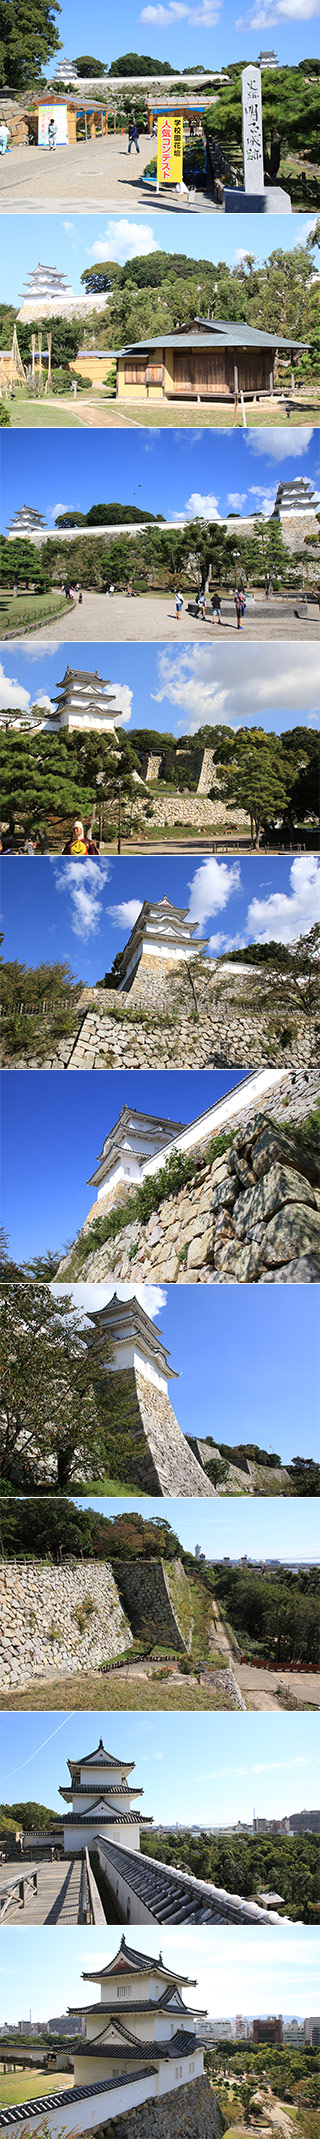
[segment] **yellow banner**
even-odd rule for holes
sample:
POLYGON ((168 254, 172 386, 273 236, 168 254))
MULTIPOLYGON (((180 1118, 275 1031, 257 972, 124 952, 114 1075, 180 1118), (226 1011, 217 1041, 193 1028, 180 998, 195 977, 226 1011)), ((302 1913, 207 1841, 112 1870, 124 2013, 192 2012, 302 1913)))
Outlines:
POLYGON ((181 115, 163 115, 157 119, 157 181, 163 183, 176 183, 182 179, 183 171, 183 120, 181 115))

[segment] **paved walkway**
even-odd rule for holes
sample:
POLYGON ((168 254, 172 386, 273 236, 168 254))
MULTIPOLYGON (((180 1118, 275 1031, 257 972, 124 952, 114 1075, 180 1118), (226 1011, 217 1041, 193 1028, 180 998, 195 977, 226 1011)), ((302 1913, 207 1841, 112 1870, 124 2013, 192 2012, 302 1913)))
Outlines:
POLYGON ((35 1924, 55 1924, 76 1925, 83 1921, 80 1906, 82 1867, 81 1858, 49 1863, 29 1862, 24 1863, 20 1860, 16 1866, 6 1867, 0 1882, 2 1899, 15 1879, 27 1879, 34 1870, 38 1873, 37 1893, 33 1889, 32 1884, 25 1885, 25 1902, 23 1907, 16 1887, 3 1921, 3 1927, 17 1923, 23 1926, 35 1924))
MULTIPOLYGON (((125 642, 198 641, 221 641, 224 631, 226 643, 236 636, 235 614, 231 603, 223 605, 223 626, 218 628, 209 618, 204 625, 189 615, 185 604, 179 624, 176 619, 173 595, 127 597, 119 593, 108 599, 102 594, 84 591, 81 608, 77 605, 52 622, 28 633, 28 641, 60 641, 125 642)), ((320 618, 317 608, 310 609, 308 616, 295 615, 295 604, 279 603, 247 610, 239 648, 239 665, 241 661, 241 643, 249 642, 306 641, 320 640, 320 618)), ((21 631, 16 637, 25 636, 21 631)))
MULTIPOLYGON (((155 150, 155 144, 146 136, 141 136, 139 157, 133 149, 129 158, 127 135, 110 135, 60 149, 52 153, 19 145, 1 159, 0 192, 2 210, 8 213, 22 213, 76 209, 80 211, 120 209, 144 210, 165 209, 185 212, 188 206, 187 195, 181 195, 173 188, 165 187, 157 197, 155 186, 142 183, 143 172, 155 150)), ((219 212, 211 198, 197 192, 195 202, 190 205, 189 213, 208 211, 219 212)))

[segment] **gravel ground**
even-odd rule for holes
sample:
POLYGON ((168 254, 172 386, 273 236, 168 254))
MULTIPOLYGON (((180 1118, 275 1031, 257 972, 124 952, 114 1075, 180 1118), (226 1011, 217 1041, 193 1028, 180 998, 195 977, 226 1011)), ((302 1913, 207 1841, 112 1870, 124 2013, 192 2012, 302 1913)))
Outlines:
MULTIPOLYGON (((152 184, 142 184, 143 172, 155 147, 148 136, 141 136, 139 157, 133 150, 128 158, 127 136, 111 135, 94 141, 80 142, 74 146, 57 148, 54 153, 29 148, 21 144, 1 159, 0 188, 2 209, 8 213, 50 211, 77 209, 85 211, 115 208, 152 209, 162 208, 186 212, 187 195, 181 195, 173 188, 166 187, 158 196, 152 184)), ((220 212, 209 196, 198 193, 189 213, 207 211, 220 212)))
MULTIPOLYGON (((71 611, 47 626, 28 633, 29 641, 61 641, 65 639, 97 642, 127 642, 196 641, 203 638, 216 641, 225 631, 226 643, 236 634, 235 614, 231 604, 223 604, 223 626, 218 628, 209 619, 205 625, 187 614, 185 605, 180 623, 176 621, 174 599, 170 594, 166 598, 142 596, 128 598, 119 593, 108 600, 102 593, 84 592, 80 611, 78 605, 71 611)), ((280 603, 273 605, 267 604, 247 610, 241 640, 274 643, 281 640, 307 642, 320 639, 320 618, 316 608, 310 609, 308 616, 295 615, 294 604, 280 603)), ((239 647, 239 662, 242 654, 239 647)))

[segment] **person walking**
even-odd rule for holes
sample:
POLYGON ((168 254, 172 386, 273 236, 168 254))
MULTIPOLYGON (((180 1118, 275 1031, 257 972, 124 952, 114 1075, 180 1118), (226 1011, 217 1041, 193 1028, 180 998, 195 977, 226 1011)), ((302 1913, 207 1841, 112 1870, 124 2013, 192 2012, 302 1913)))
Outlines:
POLYGON ((139 147, 138 130, 136 120, 134 117, 130 122, 128 132, 129 136, 128 145, 128 154, 130 154, 134 142, 137 153, 140 153, 139 147))
POLYGON ((49 149, 54 151, 56 147, 57 135, 57 128, 53 116, 49 122, 48 129, 48 145, 49 149))
POLYGON ((182 613, 183 605, 183 597, 180 591, 178 591, 175 596, 176 620, 179 621, 181 617, 182 613))
POLYGON ((236 618, 237 632, 242 628, 242 618, 243 612, 241 591, 236 587, 234 596, 234 600, 236 612, 236 618))
POLYGON ((8 126, 3 118, 0 124, 0 154, 4 155, 7 152, 10 135, 8 126))
POLYGON ((204 591, 200 590, 198 594, 198 613, 202 620, 205 621, 206 615, 206 599, 204 591))

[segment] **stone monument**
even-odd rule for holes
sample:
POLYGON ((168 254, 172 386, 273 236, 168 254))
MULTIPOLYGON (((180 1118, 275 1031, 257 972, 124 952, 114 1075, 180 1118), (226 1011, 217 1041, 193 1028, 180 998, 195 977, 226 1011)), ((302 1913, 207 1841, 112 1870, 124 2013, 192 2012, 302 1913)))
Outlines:
POLYGON ((273 186, 265 187, 264 168, 261 81, 261 70, 259 66, 250 65, 243 69, 241 79, 242 107, 242 126, 244 181, 244 188, 224 187, 224 204, 226 212, 291 212, 291 197, 281 187, 273 186))

